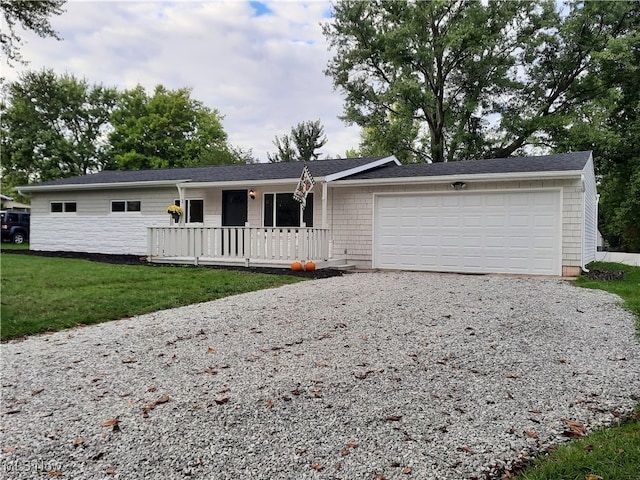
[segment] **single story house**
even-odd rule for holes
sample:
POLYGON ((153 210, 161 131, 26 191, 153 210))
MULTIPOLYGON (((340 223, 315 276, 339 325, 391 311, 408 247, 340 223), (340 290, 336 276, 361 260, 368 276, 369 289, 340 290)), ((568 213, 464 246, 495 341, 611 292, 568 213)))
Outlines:
POLYGON ((213 166, 135 171, 109 171, 18 187, 20 192, 31 196, 31 249, 140 255, 157 262, 286 267, 294 260, 314 260, 319 267, 350 265, 360 268, 395 269, 469 273, 505 273, 573 276, 595 258, 597 235, 597 199, 592 152, 579 152, 551 155, 427 164, 401 165, 394 156, 384 157, 320 160, 306 163, 315 183, 304 208, 292 197, 305 166, 300 162, 213 166), (171 205, 179 205, 184 213, 174 219, 166 210, 171 205))

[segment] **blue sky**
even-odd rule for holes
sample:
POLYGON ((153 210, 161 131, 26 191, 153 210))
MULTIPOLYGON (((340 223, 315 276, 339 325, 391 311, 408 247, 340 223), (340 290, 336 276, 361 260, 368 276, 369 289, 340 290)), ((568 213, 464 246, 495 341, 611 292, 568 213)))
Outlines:
POLYGON ((22 71, 50 68, 60 74, 67 72, 92 83, 128 89, 140 84, 150 90, 159 83, 171 89, 186 87, 192 88, 192 97, 226 116, 222 122, 232 144, 252 150, 255 156, 266 162, 267 152, 274 152, 273 136, 288 133, 291 127, 301 121, 321 119, 329 141, 322 150, 323 156, 344 156, 347 149, 358 147, 359 128, 346 126, 338 117, 343 111, 342 95, 333 89, 331 79, 323 74, 331 55, 321 31, 320 23, 330 21, 331 4, 329 0, 252 2, 242 0, 149 2, 140 0, 116 1, 67 0, 65 13, 52 19, 52 24, 64 40, 42 39, 28 32, 21 34, 26 43, 20 52, 30 65, 8 68, 3 62, 1 75, 10 81, 17 80, 22 71))

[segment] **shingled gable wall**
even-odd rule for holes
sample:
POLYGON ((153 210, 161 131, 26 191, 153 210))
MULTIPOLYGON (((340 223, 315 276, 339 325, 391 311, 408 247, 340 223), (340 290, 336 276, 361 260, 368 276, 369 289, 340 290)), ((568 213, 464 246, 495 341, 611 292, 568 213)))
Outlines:
MULTIPOLYGON (((413 185, 365 187, 334 187, 330 189, 331 209, 329 216, 329 226, 332 232, 334 254, 338 256, 346 255, 350 262, 361 268, 372 268, 373 210, 373 193, 399 193, 452 192, 449 183, 417 186, 413 185)), ((494 182, 468 182, 467 191, 497 191, 523 189, 533 190, 546 189, 562 189, 562 264, 564 276, 574 276, 580 273, 582 250, 583 195, 582 180, 575 180, 545 180, 494 182)))

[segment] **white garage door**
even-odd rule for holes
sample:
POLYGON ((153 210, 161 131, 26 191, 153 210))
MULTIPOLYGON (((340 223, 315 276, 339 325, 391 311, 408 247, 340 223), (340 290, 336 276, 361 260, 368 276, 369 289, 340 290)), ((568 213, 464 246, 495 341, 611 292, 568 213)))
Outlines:
POLYGON ((373 268, 385 268, 474 273, 519 273, 549 275, 561 275, 561 203, 559 191, 467 193, 400 195, 376 195, 374 202, 374 221, 373 268))

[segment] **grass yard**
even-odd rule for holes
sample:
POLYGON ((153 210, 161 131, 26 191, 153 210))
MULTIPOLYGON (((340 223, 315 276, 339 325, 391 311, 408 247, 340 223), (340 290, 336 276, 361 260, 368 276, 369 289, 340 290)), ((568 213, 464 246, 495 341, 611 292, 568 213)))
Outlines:
POLYGON ((217 299, 223 297, 300 281, 299 277, 191 267, 157 267, 130 265, 117 265, 74 259, 41 257, 3 253, 0 257, 2 271, 1 280, 1 312, 0 335, 3 340, 49 331, 55 331, 79 325, 86 325, 217 299))
MULTIPOLYGON (((562 446, 550 454, 538 458, 533 464, 517 477, 518 480, 640 480, 640 404, 634 415, 618 426, 593 432, 584 438, 562 446)), ((599 270, 603 272, 624 271, 624 278, 620 280, 601 280, 591 279, 587 274, 576 279, 576 284, 581 287, 605 290, 619 295, 624 301, 623 306, 636 314, 638 332, 640 336, 640 268, 614 263, 595 262, 588 266, 591 271, 599 270)))

